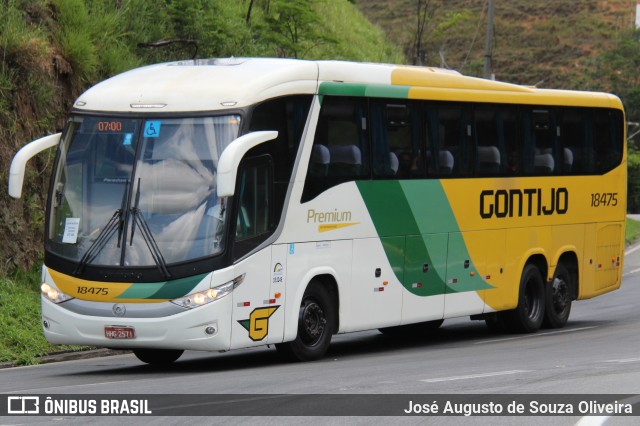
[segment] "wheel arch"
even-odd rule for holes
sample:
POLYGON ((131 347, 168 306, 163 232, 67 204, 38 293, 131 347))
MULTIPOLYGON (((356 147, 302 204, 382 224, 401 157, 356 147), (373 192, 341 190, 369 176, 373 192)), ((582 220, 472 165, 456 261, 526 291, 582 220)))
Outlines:
POLYGON ((341 320, 341 313, 340 304, 342 300, 336 271, 330 268, 314 268, 314 270, 308 272, 301 281, 305 285, 296 286, 295 290, 287 298, 285 320, 285 327, 283 339, 284 343, 295 339, 297 335, 298 323, 298 314, 301 302, 307 289, 315 282, 327 289, 330 297, 335 307, 335 318, 336 326, 332 333, 337 333, 340 328, 341 320))
POLYGON ((522 266, 521 271, 529 264, 534 264, 539 270, 544 280, 546 281, 546 277, 548 277, 549 268, 549 264, 546 257, 544 253, 540 252, 534 253, 529 255, 526 260, 522 266))
POLYGON ((327 290, 330 297, 331 301, 335 308, 335 328, 331 333, 336 334, 340 328, 340 296, 337 282, 334 276, 330 274, 320 274, 322 275, 317 275, 312 278, 307 285, 307 289, 311 285, 316 282, 318 283, 327 290))

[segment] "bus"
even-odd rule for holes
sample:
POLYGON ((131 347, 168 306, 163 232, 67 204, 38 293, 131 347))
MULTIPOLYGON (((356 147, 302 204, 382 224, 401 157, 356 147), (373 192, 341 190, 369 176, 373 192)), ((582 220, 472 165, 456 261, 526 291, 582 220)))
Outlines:
POLYGON ((47 201, 41 293, 43 333, 50 343, 129 349, 144 363, 172 363, 186 350, 219 351, 273 344, 288 359, 307 361, 323 357, 334 334, 379 329, 382 333, 415 336, 440 326, 445 319, 459 317, 482 320, 494 331, 524 333, 565 326, 574 300, 588 299, 615 290, 621 285, 626 205, 626 151, 624 110, 619 99, 611 94, 541 89, 469 77, 450 70, 398 65, 260 58, 194 59, 148 66, 122 73, 90 88, 75 101, 63 132, 26 144, 14 158, 10 173, 10 195, 20 197, 26 161, 44 148, 58 147, 47 201))

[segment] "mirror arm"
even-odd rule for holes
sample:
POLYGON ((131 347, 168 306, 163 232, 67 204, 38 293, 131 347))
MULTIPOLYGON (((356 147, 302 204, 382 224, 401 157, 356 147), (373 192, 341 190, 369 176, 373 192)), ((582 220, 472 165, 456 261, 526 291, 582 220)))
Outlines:
POLYGON ((235 191, 236 179, 238 168, 243 157, 250 149, 262 143, 275 139, 278 135, 278 131, 258 131, 241 136, 230 143, 223 151, 218 163, 217 172, 217 193, 219 198, 233 196, 235 191))
POLYGON ((58 134, 51 135, 35 140, 24 146, 17 152, 13 159, 10 167, 9 182, 9 195, 14 198, 20 198, 21 196, 26 166, 26 162, 39 153, 58 144, 62 133, 56 133, 58 134))

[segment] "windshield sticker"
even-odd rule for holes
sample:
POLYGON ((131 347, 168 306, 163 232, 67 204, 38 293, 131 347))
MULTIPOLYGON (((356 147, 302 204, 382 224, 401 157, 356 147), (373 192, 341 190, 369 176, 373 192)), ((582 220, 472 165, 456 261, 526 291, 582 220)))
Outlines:
POLYGON ((161 124, 161 120, 148 120, 150 121, 146 121, 144 131, 144 137, 149 138, 158 138, 160 133, 161 124))
POLYGON ((125 146, 128 146, 132 144, 133 134, 134 133, 125 133, 124 136, 122 144, 125 146))
POLYGON ((65 226, 62 241, 62 243, 75 244, 77 241, 78 232, 79 228, 80 218, 66 218, 65 222, 65 226))

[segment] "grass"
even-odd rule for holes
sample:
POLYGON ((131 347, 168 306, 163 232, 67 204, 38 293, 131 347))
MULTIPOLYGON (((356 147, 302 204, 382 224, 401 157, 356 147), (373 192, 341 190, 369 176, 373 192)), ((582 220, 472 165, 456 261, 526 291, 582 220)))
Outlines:
POLYGON ((82 348, 75 346, 58 346, 50 345, 45 339, 41 327, 40 291, 39 293, 40 277, 39 267, 27 272, 20 272, 11 277, 0 278, 0 362, 14 362, 21 365, 37 364, 39 357, 56 351, 82 348))
POLYGON ((634 242, 638 241, 638 237, 640 236, 640 222, 635 220, 629 219, 627 217, 626 223, 625 240, 626 244, 631 244, 634 242))

